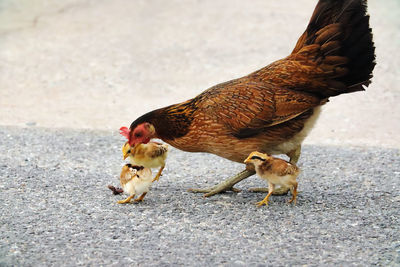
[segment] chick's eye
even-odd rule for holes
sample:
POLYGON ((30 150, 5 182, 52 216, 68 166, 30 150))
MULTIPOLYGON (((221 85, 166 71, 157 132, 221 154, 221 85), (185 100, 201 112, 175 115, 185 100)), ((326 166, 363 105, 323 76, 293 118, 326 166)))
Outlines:
POLYGON ((258 159, 257 160, 265 161, 266 160, 258 156, 254 156, 250 159, 254 160, 258 159))

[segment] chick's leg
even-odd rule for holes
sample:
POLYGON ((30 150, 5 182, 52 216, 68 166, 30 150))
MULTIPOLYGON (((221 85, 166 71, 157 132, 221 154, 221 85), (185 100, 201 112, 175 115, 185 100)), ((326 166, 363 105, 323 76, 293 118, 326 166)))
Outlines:
POLYGON ((269 191, 266 197, 261 201, 256 203, 258 207, 260 207, 265 204, 266 205, 268 205, 268 200, 272 193, 273 193, 274 189, 274 184, 273 184, 269 182, 268 185, 269 191))
POLYGON ((161 167, 158 172, 154 179, 153 178, 152 182, 157 181, 158 181, 164 168, 165 168, 165 165, 161 166, 161 167))
POLYGON ((147 192, 144 192, 140 197, 134 200, 135 202, 139 202, 143 201, 144 197, 146 196, 147 192))
POLYGON ((212 187, 204 189, 188 189, 188 191, 196 193, 207 193, 203 195, 206 197, 212 196, 221 192, 228 191, 230 190, 236 192, 241 191, 232 187, 239 182, 255 174, 255 171, 249 170, 245 169, 247 170, 245 170, 226 180, 212 187))
POLYGON ((116 203, 120 204, 125 204, 130 202, 133 197, 134 199, 135 195, 132 195, 127 198, 123 200, 121 200, 116 203))
POLYGON ((293 189, 291 189, 292 197, 292 199, 288 202, 291 203, 293 202, 294 205, 296 205, 297 191, 298 184, 296 181, 293 186, 293 189))

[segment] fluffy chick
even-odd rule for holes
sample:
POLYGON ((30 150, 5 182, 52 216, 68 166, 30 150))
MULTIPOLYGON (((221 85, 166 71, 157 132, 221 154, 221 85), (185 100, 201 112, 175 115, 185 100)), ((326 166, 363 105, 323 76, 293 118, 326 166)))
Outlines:
POLYGON ((250 164, 254 164, 257 175, 261 178, 268 181, 268 193, 266 197, 261 201, 256 204, 259 206, 268 205, 268 200, 273 191, 274 191, 275 185, 285 186, 285 187, 289 188, 292 194, 292 199, 288 202, 296 204, 297 190, 298 184, 296 180, 301 170, 295 165, 288 162, 282 159, 277 158, 258 152, 252 152, 243 163, 250 164))
POLYGON ((168 145, 155 142, 150 142, 146 144, 141 143, 131 147, 127 141, 122 148, 124 160, 128 157, 132 165, 137 165, 142 166, 146 168, 156 168, 160 167, 159 171, 153 180, 153 182, 159 179, 164 168, 168 152, 168 145))
POLYGON ((121 204, 129 203, 137 194, 141 196, 134 201, 142 201, 145 196, 149 190, 152 183, 152 174, 151 169, 140 166, 136 166, 131 164, 127 164, 123 166, 120 176, 120 182, 124 192, 130 196, 125 199, 117 202, 121 204))

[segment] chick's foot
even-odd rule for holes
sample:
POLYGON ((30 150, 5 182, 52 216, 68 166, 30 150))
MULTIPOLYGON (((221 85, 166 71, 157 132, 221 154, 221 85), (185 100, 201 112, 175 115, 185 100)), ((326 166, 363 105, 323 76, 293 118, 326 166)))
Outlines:
POLYGON ((119 204, 123 204, 130 203, 131 199, 135 197, 134 196, 135 195, 130 196, 127 198, 123 200, 118 201, 117 203, 119 204))
POLYGON ((212 196, 219 193, 227 191, 239 192, 240 190, 233 188, 234 185, 239 182, 249 177, 250 176, 255 174, 255 172, 247 169, 245 170, 215 186, 209 188, 203 189, 189 189, 188 191, 196 193, 207 193, 203 195, 206 197, 212 196))
POLYGON ((133 201, 138 202, 144 201, 143 200, 145 196, 146 196, 147 192, 144 193, 138 198, 133 201))
POLYGON ((264 205, 268 206, 268 200, 265 201, 265 200, 258 202, 255 204, 259 207, 262 207, 260 206, 264 205))

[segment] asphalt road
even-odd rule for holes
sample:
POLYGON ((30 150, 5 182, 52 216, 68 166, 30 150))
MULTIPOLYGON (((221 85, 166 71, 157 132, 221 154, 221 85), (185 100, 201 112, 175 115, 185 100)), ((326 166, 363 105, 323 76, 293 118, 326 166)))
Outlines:
POLYGON ((92 266, 153 265, 227 265, 231 266, 250 265, 354 265, 365 266, 369 265, 400 266, 400 173, 399 150, 389 149, 345 147, 305 146, 299 163, 303 171, 299 179, 300 192, 297 206, 287 204, 289 196, 273 197, 268 207, 256 208, 255 203, 264 197, 264 193, 249 193, 248 187, 263 186, 263 181, 255 177, 249 178, 237 186, 244 190, 240 193, 226 193, 205 199, 200 195, 187 192, 186 188, 211 185, 241 170, 242 166, 211 155, 187 153, 172 149, 165 171, 159 182, 155 184, 143 203, 124 205, 115 204, 123 196, 114 196, 107 188, 108 184, 118 185, 118 174, 123 163, 120 148, 124 140, 116 133, 92 131, 54 130, 35 128, 0 127, 0 266, 65 266, 88 265, 92 266))

